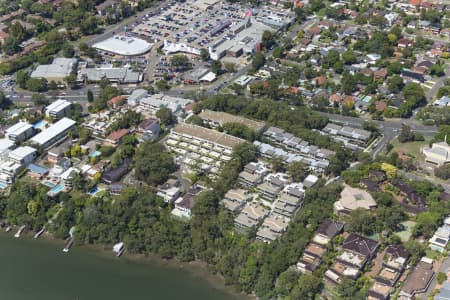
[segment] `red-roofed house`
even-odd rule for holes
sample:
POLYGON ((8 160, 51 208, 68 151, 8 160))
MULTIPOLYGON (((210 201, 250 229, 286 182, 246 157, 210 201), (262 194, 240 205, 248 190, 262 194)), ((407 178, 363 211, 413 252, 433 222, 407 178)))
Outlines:
POLYGON ((327 81, 326 77, 322 76, 320 76, 315 78, 314 79, 314 83, 317 85, 321 86, 325 85, 327 81))
POLYGON ((375 103, 375 107, 377 111, 383 112, 387 107, 387 103, 384 101, 376 101, 375 103))
POLYGON ((357 97, 350 95, 345 97, 343 102, 346 104, 350 103, 354 104, 356 102, 356 98, 357 97))
POLYGON ((418 7, 421 5, 421 0, 410 0, 409 3, 409 4, 413 6, 418 7))
POLYGON ((404 38, 400 38, 402 39, 399 39, 397 46, 400 48, 407 48, 412 47, 412 43, 413 44, 411 40, 404 38))
POLYGON ((332 103, 341 102, 342 99, 340 98, 342 97, 337 94, 334 94, 329 97, 329 102, 332 103))
POLYGON ((123 137, 129 133, 129 130, 127 129, 121 129, 116 131, 115 131, 108 135, 105 140, 104 144, 107 145, 114 147, 118 146, 122 137, 123 137))
POLYGON ((126 103, 127 97, 128 96, 120 95, 115 97, 114 97, 108 101, 108 106, 112 108, 116 108, 121 106, 126 103))

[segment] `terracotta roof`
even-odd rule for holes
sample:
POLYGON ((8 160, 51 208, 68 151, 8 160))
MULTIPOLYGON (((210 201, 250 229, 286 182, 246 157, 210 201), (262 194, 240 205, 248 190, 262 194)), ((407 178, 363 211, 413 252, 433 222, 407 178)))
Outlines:
POLYGON ((415 6, 420 6, 421 2, 421 0, 410 0, 409 4, 415 6))
POLYGON ((115 131, 108 135, 106 139, 109 140, 113 141, 117 141, 121 139, 121 138, 129 133, 129 130, 127 129, 122 129, 115 131))
POLYGON ((317 85, 322 85, 326 84, 327 79, 325 78, 327 77, 321 76, 314 78, 314 82, 315 81, 317 85))
POLYGON ((114 97, 108 101, 109 106, 110 105, 117 104, 127 99, 127 96, 121 95, 114 97))
POLYGON ((341 100, 341 98, 338 94, 334 94, 330 96, 329 99, 330 102, 340 102, 341 100))
POLYGON ((375 107, 377 111, 381 111, 381 112, 385 110, 387 106, 387 103, 384 101, 376 101, 375 103, 375 107))

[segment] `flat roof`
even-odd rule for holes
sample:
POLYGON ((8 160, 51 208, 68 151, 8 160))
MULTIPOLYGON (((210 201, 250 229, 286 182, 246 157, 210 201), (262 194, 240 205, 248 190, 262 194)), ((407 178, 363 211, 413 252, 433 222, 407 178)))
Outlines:
POLYGON ((21 146, 23 147, 19 147, 9 153, 9 155, 12 159, 13 158, 21 159, 37 151, 36 149, 29 146, 21 146))
POLYGON ((173 128, 172 131, 180 134, 192 136, 201 139, 217 144, 227 147, 232 148, 235 146, 245 142, 245 140, 223 133, 210 129, 205 128, 197 125, 191 124, 182 123, 173 128))
POLYGON ((105 51, 113 53, 120 55, 127 56, 141 55, 147 52, 152 48, 153 44, 149 43, 146 41, 138 38, 119 35, 114 36, 93 45, 93 47, 99 50, 105 51))
POLYGON ((77 62, 77 58, 66 58, 60 57, 53 60, 52 64, 44 65, 40 65, 31 73, 30 77, 35 78, 50 78, 54 77, 58 78, 63 78, 69 75, 73 70, 74 66, 77 62))
POLYGON ((53 102, 50 104, 45 108, 46 112, 50 112, 49 113, 53 111, 56 112, 63 110, 71 105, 71 102, 68 101, 63 99, 57 99, 57 100, 53 102))
POLYGON ((232 122, 234 123, 238 123, 242 124, 255 131, 258 132, 265 126, 265 122, 260 122, 239 116, 236 116, 228 113, 209 110, 205 109, 199 115, 200 118, 213 121, 218 123, 221 125, 232 122))
POLYGON ((19 122, 12 126, 7 129, 6 130, 6 135, 12 135, 10 134, 18 135, 34 127, 32 125, 26 122, 19 121, 19 122))
POLYGON ((67 130, 76 124, 76 122, 75 121, 65 117, 60 120, 38 134, 31 139, 32 142, 39 145, 43 145, 50 141, 53 138, 59 134, 67 130))
POLYGON ((15 145, 15 143, 7 138, 4 138, 0 139, 0 153, 4 151, 9 149, 15 145))

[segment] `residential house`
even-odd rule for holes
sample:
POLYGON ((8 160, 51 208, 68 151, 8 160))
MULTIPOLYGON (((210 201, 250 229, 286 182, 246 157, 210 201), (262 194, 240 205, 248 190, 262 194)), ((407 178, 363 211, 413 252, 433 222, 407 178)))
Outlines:
POLYGON ((239 184, 243 186, 248 188, 255 187, 262 182, 263 178, 269 173, 269 169, 266 167, 264 163, 260 162, 250 162, 245 166, 243 171, 240 173, 238 178, 239 180, 239 184))
POLYGON ((246 204, 242 211, 240 213, 235 219, 234 223, 235 225, 235 229, 240 232, 245 232, 254 227, 263 219, 266 217, 269 212, 270 211, 260 203, 256 202, 251 202, 246 204))
POLYGON ((225 194, 224 198, 221 202, 227 209, 233 212, 235 212, 239 210, 248 202, 253 198, 253 196, 249 191, 241 189, 231 189, 225 194))
POLYGON ((409 274, 399 294, 398 300, 411 300, 416 299, 416 295, 426 292, 436 273, 432 270, 433 262, 432 260, 423 258, 409 274))
POLYGON ((138 126, 138 132, 142 133, 143 135, 143 140, 153 140, 159 137, 161 130, 161 128, 158 120, 153 118, 149 118, 141 122, 138 126))
POLYGON ((131 159, 126 159, 128 160, 123 161, 118 167, 109 169, 109 170, 103 173, 101 178, 103 182, 107 183, 105 184, 110 184, 118 182, 124 175, 128 173, 130 165, 131 165, 132 161, 131 159))
POLYGON ((276 240, 286 229, 288 225, 289 219, 274 213, 270 213, 264 220, 261 226, 258 230, 256 234, 256 239, 268 243, 270 243, 276 240))
POLYGON ((104 142, 104 144, 109 146, 116 147, 120 144, 120 140, 125 136, 129 134, 130 131, 127 129, 120 129, 118 130, 113 132, 109 134, 106 138, 104 142))
POLYGON ((346 186, 343 190, 340 195, 340 199, 334 203, 334 210, 336 214, 341 215, 345 215, 357 209, 362 209, 371 210, 376 208, 376 203, 372 196, 366 191, 348 186, 346 186))

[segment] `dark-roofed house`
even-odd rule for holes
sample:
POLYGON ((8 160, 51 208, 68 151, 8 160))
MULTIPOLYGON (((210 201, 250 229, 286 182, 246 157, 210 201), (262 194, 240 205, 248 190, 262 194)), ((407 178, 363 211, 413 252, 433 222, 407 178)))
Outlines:
POLYGON ((160 134, 161 130, 161 128, 158 120, 153 118, 149 118, 141 122, 138 127, 138 131, 143 134, 143 139, 146 140, 152 140, 158 138, 160 134))
POLYGON ((313 238, 313 242, 323 245, 329 244, 327 243, 343 231, 344 224, 340 222, 331 219, 327 219, 318 227, 313 238))
POLYGON ((131 164, 132 160, 131 159, 127 159, 120 165, 116 168, 113 168, 103 173, 102 177, 102 181, 103 181, 107 184, 111 184, 119 181, 124 175, 128 173, 128 169, 131 164))
POLYGON ((378 242, 369 238, 354 233, 350 233, 346 239, 344 240, 342 248, 345 250, 362 255, 368 259, 372 258, 375 254, 379 246, 378 242))
POLYGON ((399 298, 397 299, 404 300, 409 300, 415 299, 415 295, 426 292, 431 282, 435 275, 435 273, 432 269, 432 265, 422 261, 417 264, 417 265, 410 273, 405 282, 399 294, 399 298))
POLYGON ((425 81, 425 79, 423 75, 409 70, 403 70, 401 74, 402 77, 408 80, 418 83, 424 83, 425 81))

